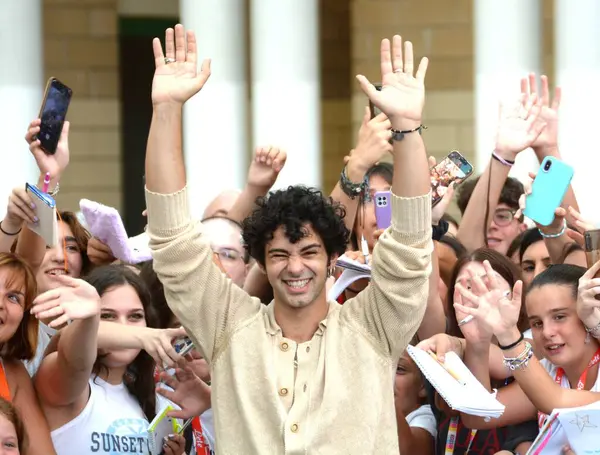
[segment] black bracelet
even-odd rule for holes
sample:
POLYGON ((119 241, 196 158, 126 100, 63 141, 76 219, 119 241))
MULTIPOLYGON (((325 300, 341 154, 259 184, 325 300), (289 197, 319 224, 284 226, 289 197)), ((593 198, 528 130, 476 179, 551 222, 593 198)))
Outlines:
POLYGON ((10 233, 6 231, 2 228, 2 221, 0 221, 0 231, 4 234, 8 236, 15 236, 17 235, 21 232, 22 228, 18 228, 20 229, 18 231, 14 233, 10 233))
POLYGON ((392 135, 392 141, 402 141, 404 138, 406 134, 417 132, 418 132, 420 136, 422 134, 422 130, 427 129, 427 126, 426 126, 422 124, 417 127, 411 130, 405 130, 401 131, 399 130, 391 129, 392 135))
POLYGON ((515 161, 507 160, 500 157, 494 152, 492 152, 492 158, 501 163, 508 166, 513 166, 515 163, 515 161))
POLYGON ((352 182, 348 177, 346 173, 346 165, 342 171, 340 175, 340 186, 343 191, 350 199, 354 199, 364 192, 366 187, 366 177, 359 183, 352 182))
POLYGON ((515 347, 524 340, 524 336, 521 332, 521 334, 518 340, 506 346, 502 346, 499 342, 498 344, 498 347, 502 350, 509 350, 515 347))

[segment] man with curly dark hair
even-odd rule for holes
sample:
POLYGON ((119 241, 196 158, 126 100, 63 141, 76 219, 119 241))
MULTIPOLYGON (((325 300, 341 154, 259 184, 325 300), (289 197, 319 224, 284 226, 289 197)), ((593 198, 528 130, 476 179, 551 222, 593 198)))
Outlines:
MULTIPOLYGON (((336 258, 344 253, 350 234, 343 220, 345 215, 344 208, 328 199, 318 190, 301 186, 292 186, 284 190, 277 191, 257 202, 258 208, 243 222, 243 239, 251 255, 267 273, 277 304, 294 308, 302 308, 312 304, 324 293, 326 280, 336 258)), ((313 336, 310 332, 308 339, 313 336)))
MULTIPOLYGON (((380 237, 372 253, 372 281, 366 289, 343 305, 327 301, 325 280, 337 257, 344 252, 349 233, 343 222, 344 211, 316 190, 299 186, 289 187, 263 199, 244 225, 243 234, 249 251, 264 270, 274 291, 274 301, 266 306, 229 281, 212 261, 212 253, 201 224, 191 221, 181 144, 181 119, 183 104, 201 89, 209 75, 208 61, 203 64, 201 74, 196 73, 195 37, 191 32, 185 37, 182 25, 167 31, 165 55, 157 38, 154 42, 156 68, 152 92, 154 109, 146 156, 148 227, 155 270, 164 287, 167 303, 211 366, 217 452, 229 454, 313 453, 384 454, 399 452, 393 394, 393 379, 398 359, 419 327, 425 311, 431 265, 431 201, 428 160, 420 133, 427 59, 423 59, 414 77, 412 44, 405 43, 403 56, 401 37, 394 36, 392 53, 389 39, 381 42, 382 91, 378 90, 362 76, 357 79, 372 102, 387 115, 393 128, 384 140, 393 139, 394 167, 391 226, 380 237)), ((194 417, 203 407, 193 396, 180 389, 170 397, 185 407, 179 417, 194 417)), ((352 182, 342 176, 344 188, 356 188, 363 182, 352 182)), ((263 172, 271 172, 268 161, 263 172)))

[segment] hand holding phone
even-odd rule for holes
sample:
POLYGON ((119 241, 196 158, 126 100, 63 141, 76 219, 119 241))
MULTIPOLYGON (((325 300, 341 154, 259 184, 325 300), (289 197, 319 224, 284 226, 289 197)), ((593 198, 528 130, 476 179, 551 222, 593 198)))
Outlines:
POLYGON ((544 226, 549 226, 554 221, 555 211, 561 204, 563 199, 572 179, 574 172, 573 168, 560 160, 553 157, 545 157, 541 164, 540 168, 532 185, 532 193, 526 196, 526 206, 523 214, 538 224, 544 226))
POLYGON ((473 167, 464 156, 463 156, 457 150, 450 152, 448 156, 435 166, 431 168, 430 173, 432 197, 432 207, 440 202, 451 184, 456 184, 461 183, 473 173, 473 167))
POLYGON ((392 209, 391 208, 391 191, 381 191, 375 193, 374 197, 375 209, 375 213, 377 224, 378 229, 387 229, 391 224, 392 209))
POLYGON ((72 90, 57 79, 52 77, 48 81, 39 115, 41 121, 40 130, 35 139, 40 140, 40 145, 44 152, 51 155, 55 153, 57 148, 64 124, 72 95, 72 90))

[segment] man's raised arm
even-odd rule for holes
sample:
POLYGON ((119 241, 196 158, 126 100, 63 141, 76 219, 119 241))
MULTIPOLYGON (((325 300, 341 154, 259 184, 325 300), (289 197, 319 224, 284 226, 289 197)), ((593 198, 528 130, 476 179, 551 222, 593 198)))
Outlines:
POLYGON ((201 72, 197 71, 196 39, 192 31, 185 32, 183 26, 178 25, 173 29, 167 29, 164 54, 159 38, 152 40, 156 68, 152 86, 153 113, 146 153, 146 198, 148 214, 148 229, 155 270, 164 287, 167 302, 194 342, 202 351, 207 360, 211 361, 236 321, 259 311, 260 303, 251 299, 245 293, 230 282, 213 262, 213 255, 210 245, 203 237, 201 225, 192 221, 189 210, 184 161, 182 150, 182 116, 184 103, 202 89, 210 74, 210 60, 202 62, 201 72))
POLYGON ((425 95, 424 80, 428 63, 426 58, 422 59, 414 77, 413 50, 411 42, 405 42, 403 50, 401 36, 394 36, 392 46, 389 40, 383 40, 381 46, 382 91, 377 91, 364 76, 357 76, 362 88, 370 99, 391 121, 393 136, 394 175, 392 185, 392 224, 379 239, 373 253, 371 284, 351 302, 347 302, 348 310, 345 315, 366 328, 366 333, 383 352, 397 361, 421 323, 427 302, 428 288, 428 279, 431 269, 432 242, 431 237, 431 205, 429 167, 424 144, 421 135, 421 119, 425 95))

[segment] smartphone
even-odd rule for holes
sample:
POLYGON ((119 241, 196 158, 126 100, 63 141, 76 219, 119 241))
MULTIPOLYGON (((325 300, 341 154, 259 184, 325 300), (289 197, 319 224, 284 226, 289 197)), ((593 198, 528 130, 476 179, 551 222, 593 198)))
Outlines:
POLYGON ((523 214, 540 225, 547 226, 553 222, 556 208, 560 206, 574 174, 574 169, 570 166, 560 160, 553 157, 546 157, 542 162, 536 177, 532 185, 532 193, 526 196, 526 207, 523 214))
POLYGON ((377 225, 378 229, 387 229, 391 224, 391 191, 381 191, 375 193, 374 197, 375 209, 375 213, 377 225))
POLYGON ((190 338, 186 337, 177 340, 174 344, 174 348, 177 353, 183 357, 184 356, 188 354, 194 347, 194 345, 190 338))
MULTIPOLYGON (((369 105, 371 113, 371 119, 372 119, 381 113, 381 110, 378 108, 369 100, 369 105)), ((383 86, 379 83, 374 83, 376 84, 373 84, 378 91, 381 91, 382 87, 383 86)))
POLYGON ((56 78, 50 78, 47 84, 42 105, 40 110, 39 117, 41 120, 40 130, 36 137, 40 142, 42 149, 48 154, 54 154, 56 151, 72 95, 72 90, 56 78))
MULTIPOLYGON (((600 229, 593 229, 595 230, 584 231, 584 245, 586 254, 587 266, 588 270, 590 268, 600 260, 600 229)), ((600 272, 598 272, 594 278, 600 277, 600 272)), ((600 295, 596 295, 596 299, 600 300, 600 295)))
POLYGON ((430 169, 430 174, 432 197, 432 207, 441 201, 451 183, 457 184, 461 183, 473 173, 473 167, 465 157, 459 152, 455 150, 450 152, 447 156, 435 166, 430 169))

